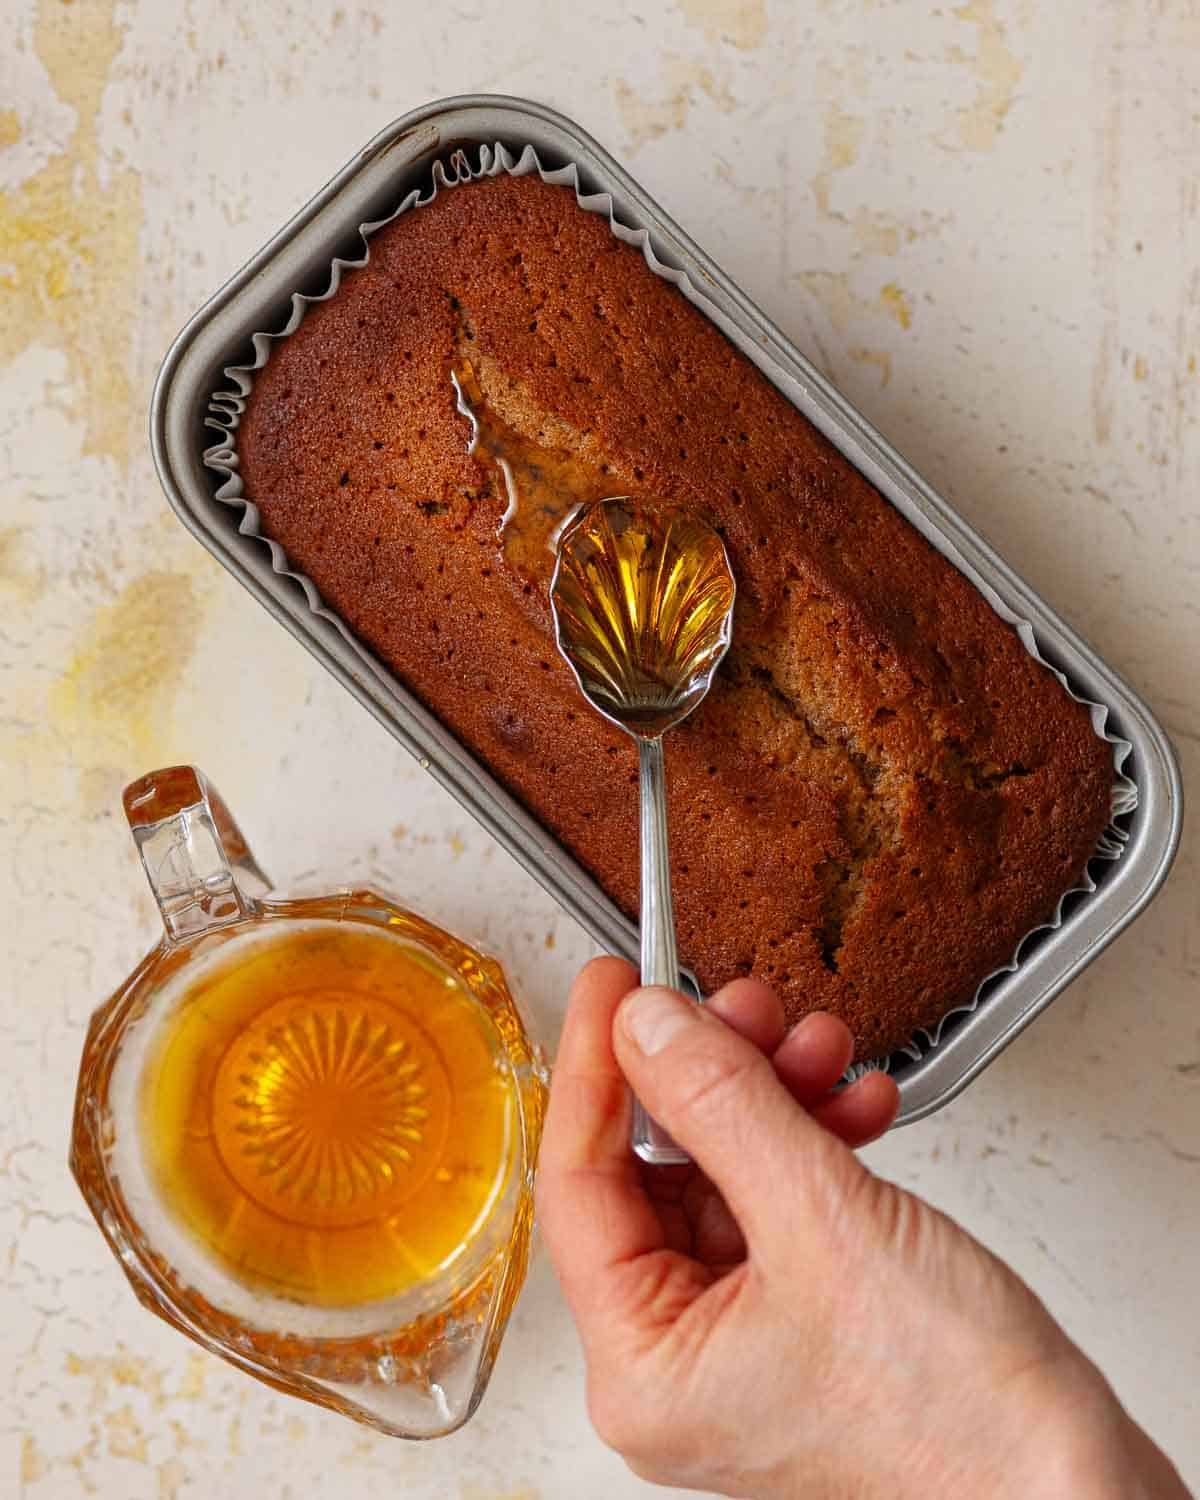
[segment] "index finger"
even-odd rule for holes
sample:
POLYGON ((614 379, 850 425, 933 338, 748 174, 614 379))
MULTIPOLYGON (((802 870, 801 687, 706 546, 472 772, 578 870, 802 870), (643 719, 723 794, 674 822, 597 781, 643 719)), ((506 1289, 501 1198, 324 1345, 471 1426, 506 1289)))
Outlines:
POLYGON ((540 1227, 563 1290, 582 1332, 604 1310, 611 1271, 638 1257, 664 1247, 662 1223, 643 1190, 641 1175, 629 1141, 631 1110, 629 1092, 612 1050, 612 1021, 622 998, 638 983, 635 969, 623 960, 602 957, 589 963, 573 984, 554 1071, 537 1172, 537 1204, 540 1227))

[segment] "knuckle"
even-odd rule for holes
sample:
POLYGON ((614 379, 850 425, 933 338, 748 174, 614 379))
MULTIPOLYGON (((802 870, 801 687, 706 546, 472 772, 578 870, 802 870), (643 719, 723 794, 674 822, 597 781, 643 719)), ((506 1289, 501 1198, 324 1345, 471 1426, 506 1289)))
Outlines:
POLYGON ((702 1050, 698 1048, 673 1080, 671 1103, 676 1111, 700 1123, 725 1118, 742 1110, 762 1088, 769 1065, 766 1059, 750 1047, 716 1047, 710 1044, 702 1050))
POLYGON ((897 1248, 912 1226, 899 1223, 889 1227, 888 1220, 892 1213, 903 1213, 902 1194, 872 1173, 847 1150, 824 1153, 808 1163, 810 1195, 830 1241, 851 1264, 859 1259, 864 1252, 864 1242, 891 1244, 894 1226, 897 1248))

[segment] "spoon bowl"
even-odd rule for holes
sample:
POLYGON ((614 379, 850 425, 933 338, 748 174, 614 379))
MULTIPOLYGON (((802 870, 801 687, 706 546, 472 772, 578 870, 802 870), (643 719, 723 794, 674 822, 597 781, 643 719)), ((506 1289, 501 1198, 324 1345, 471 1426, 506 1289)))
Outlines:
POLYGON ((615 496, 584 507, 562 531, 551 589, 557 644, 574 672, 584 696, 603 716, 637 738, 656 738, 688 716, 701 702, 730 643, 735 585, 723 541, 701 518, 679 507, 615 496))
MULTIPOLYGON (((641 983, 679 988, 679 976, 669 869, 663 735, 694 711, 705 697, 732 637, 735 582, 723 541, 703 520, 677 505, 614 496, 585 507, 570 519, 560 535, 550 595, 558 647, 570 666, 585 698, 603 717, 632 735, 639 747, 641 875, 640 936, 641 983)), ((655 1165, 686 1162, 689 1158, 635 1101, 632 1144, 640 1158, 655 1165)))

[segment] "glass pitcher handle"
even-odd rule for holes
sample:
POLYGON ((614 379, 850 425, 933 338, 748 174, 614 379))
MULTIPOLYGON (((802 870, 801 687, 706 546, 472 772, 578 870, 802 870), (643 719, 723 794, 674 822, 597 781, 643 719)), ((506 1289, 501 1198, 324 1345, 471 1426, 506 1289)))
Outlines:
POLYGON ((198 769, 186 765, 152 771, 126 787, 123 796, 124 810, 149 883, 160 910, 169 942, 176 942, 205 930, 245 919, 255 910, 256 898, 270 889, 270 882, 259 867, 221 797, 198 769))

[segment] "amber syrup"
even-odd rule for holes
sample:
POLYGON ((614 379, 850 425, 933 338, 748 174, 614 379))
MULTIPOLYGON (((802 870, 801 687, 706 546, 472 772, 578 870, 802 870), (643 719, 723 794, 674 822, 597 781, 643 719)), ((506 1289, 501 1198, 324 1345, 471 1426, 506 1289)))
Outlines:
POLYGON ((709 672, 728 642, 728 617, 734 596, 734 582, 720 538, 692 512, 653 501, 617 498, 589 507, 564 531, 553 589, 560 642, 567 651, 588 695, 598 708, 637 733, 654 734, 669 726, 709 672))
POLYGON ((184 991, 160 1026, 143 1067, 139 1106, 142 1149, 156 1193, 178 1223, 238 1282, 318 1307, 348 1307, 395 1297, 435 1277, 476 1233, 506 1184, 515 1125, 513 1091, 487 1018, 456 975, 431 952, 371 926, 332 922, 285 924, 247 944, 235 941, 184 991))

